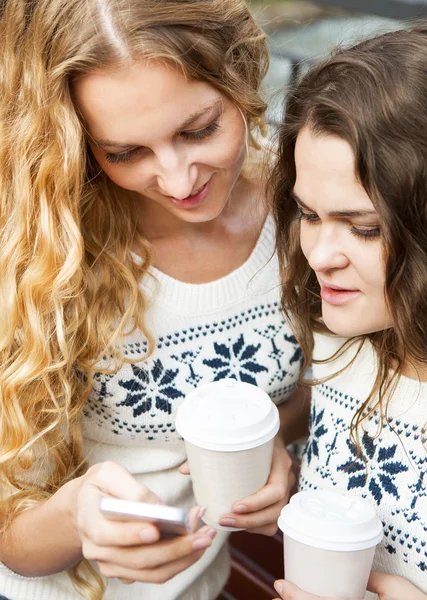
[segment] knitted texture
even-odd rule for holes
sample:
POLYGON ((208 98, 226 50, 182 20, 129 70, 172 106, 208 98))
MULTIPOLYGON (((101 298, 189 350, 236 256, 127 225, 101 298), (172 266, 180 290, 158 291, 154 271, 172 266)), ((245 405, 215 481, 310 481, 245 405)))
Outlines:
MULTIPOLYGON (((323 380, 346 366, 355 354, 357 345, 347 350, 343 356, 325 364, 313 364, 313 379, 324 381, 313 387, 310 435, 303 457, 300 484, 301 489, 332 488, 337 491, 366 498, 375 508, 384 525, 384 539, 377 548, 373 569, 405 577, 421 590, 427 593, 427 507, 426 478, 427 454, 426 450, 427 384, 403 376, 392 392, 386 413, 381 416, 378 411, 364 421, 360 434, 360 443, 366 464, 350 438, 350 424, 352 417, 369 395, 374 383, 377 366, 376 356, 371 344, 365 344, 353 364, 331 379, 323 380)), ((325 359, 332 356, 345 340, 318 335, 315 344, 315 359, 325 359)))
MULTIPOLYGON (((197 285, 180 282, 153 268, 141 284, 151 303, 146 316, 146 323, 155 340, 155 349, 147 361, 138 361, 147 344, 140 331, 134 332, 125 339, 125 354, 133 360, 113 375, 96 374, 93 391, 85 409, 83 427, 85 450, 90 464, 110 460, 120 463, 168 504, 189 508, 195 504, 190 477, 179 474, 178 467, 186 458, 184 443, 175 429, 176 412, 186 394, 197 385, 228 377, 258 385, 266 391, 276 403, 283 402, 296 386, 302 358, 301 351, 280 311, 280 285, 277 259, 274 253, 274 229, 272 219, 268 217, 253 252, 242 266, 225 277, 211 283, 197 285)), ((117 579, 109 581, 105 600, 173 600, 180 598, 187 600, 212 600, 217 597, 228 576, 228 560, 225 545, 226 535, 219 532, 212 546, 195 565, 161 586, 150 584, 123 585, 117 579)), ((0 592, 17 600, 62 600, 80 597, 71 589, 64 590, 64 580, 61 575, 34 581, 21 581, 0 574, 0 592)))

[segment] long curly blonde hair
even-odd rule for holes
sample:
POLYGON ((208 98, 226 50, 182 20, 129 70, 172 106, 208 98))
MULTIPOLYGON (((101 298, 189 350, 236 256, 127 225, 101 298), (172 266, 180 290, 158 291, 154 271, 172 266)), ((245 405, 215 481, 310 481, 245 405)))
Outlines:
MULTIPOLYGON (((85 472, 80 425, 81 415, 91 384, 95 365, 104 355, 114 356, 116 369, 124 362, 120 341, 133 328, 140 328, 150 341, 144 322, 146 303, 138 283, 150 267, 150 245, 136 231, 130 194, 112 183, 99 168, 90 154, 81 121, 72 100, 72 81, 93 71, 148 57, 166 59, 180 65, 187 77, 208 82, 234 102, 246 116, 251 133, 258 127, 266 106, 258 91, 269 64, 264 35, 241 0, 3 0, 0 6, 0 136, 0 286, 2 313, 0 326, 0 480, 4 496, 0 503, 1 533, 6 536, 10 523, 19 513, 50 497, 61 485, 85 472), (130 245, 135 239, 141 249, 142 263, 132 260, 130 245)), ((71 579, 84 596, 93 600, 103 597, 103 582, 85 560, 70 571, 71 579)))

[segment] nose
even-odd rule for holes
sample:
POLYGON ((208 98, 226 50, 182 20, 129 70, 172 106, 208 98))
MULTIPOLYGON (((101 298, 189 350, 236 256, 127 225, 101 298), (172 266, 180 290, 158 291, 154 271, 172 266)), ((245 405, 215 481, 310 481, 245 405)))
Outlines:
POLYGON ((156 179, 157 179, 157 185, 163 194, 180 199, 184 199, 192 193, 197 180, 197 169, 196 165, 192 163, 189 157, 183 149, 177 150, 171 147, 166 147, 156 154, 158 163, 156 179))
POLYGON ((345 252, 345 246, 339 232, 335 228, 326 226, 318 226, 313 242, 307 256, 310 267, 317 272, 326 272, 337 269, 342 269, 348 266, 349 260, 345 252))

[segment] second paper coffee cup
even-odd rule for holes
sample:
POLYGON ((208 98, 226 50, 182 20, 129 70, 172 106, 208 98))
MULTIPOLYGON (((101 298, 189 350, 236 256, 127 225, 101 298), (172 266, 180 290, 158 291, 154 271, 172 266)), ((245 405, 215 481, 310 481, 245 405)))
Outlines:
POLYGON ((188 394, 177 412, 176 423, 177 430, 184 439, 192 478, 196 502, 205 508, 204 522, 216 528, 230 531, 238 529, 218 525, 220 517, 231 511, 233 504, 239 500, 254 493, 264 486, 270 473, 273 450, 274 437, 279 429, 279 416, 277 408, 266 392, 256 386, 231 379, 225 379, 200 386, 188 394))
POLYGON ((376 546, 383 538, 383 526, 374 508, 368 501, 356 497, 323 490, 309 490, 295 494, 291 499, 289 504, 282 509, 278 524, 284 535, 284 553, 285 579, 312 594, 344 600, 364 598, 376 546))

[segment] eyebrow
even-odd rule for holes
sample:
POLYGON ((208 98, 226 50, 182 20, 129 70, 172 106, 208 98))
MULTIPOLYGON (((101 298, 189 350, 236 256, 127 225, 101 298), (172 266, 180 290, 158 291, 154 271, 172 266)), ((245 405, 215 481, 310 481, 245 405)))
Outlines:
MULTIPOLYGON (((353 210, 331 211, 326 214, 330 217, 340 218, 351 217, 366 216, 370 216, 379 215, 375 209, 361 209, 359 210, 353 210)), ((311 209, 292 191, 292 195, 297 204, 303 208, 310 211, 311 209)))
MULTIPOLYGON (((190 126, 200 118, 213 111, 223 106, 222 99, 218 97, 214 102, 207 106, 190 114, 188 118, 183 121, 175 130, 174 135, 190 126)), ((109 139, 93 139, 94 143, 98 146, 103 148, 108 147, 127 149, 132 147, 139 146, 139 144, 133 143, 125 143, 109 139)))

